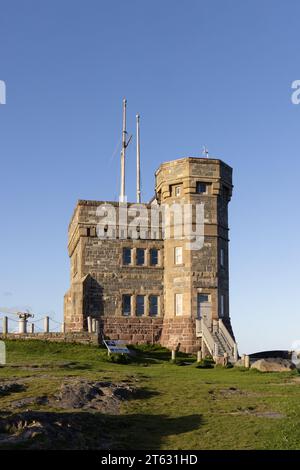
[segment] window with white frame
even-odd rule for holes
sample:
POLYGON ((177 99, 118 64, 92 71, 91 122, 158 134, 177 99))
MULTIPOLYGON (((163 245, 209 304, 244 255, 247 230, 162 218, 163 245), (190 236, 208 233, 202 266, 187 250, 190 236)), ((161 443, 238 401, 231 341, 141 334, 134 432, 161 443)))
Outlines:
POLYGON ((196 193, 201 194, 206 194, 207 192, 207 183, 203 182, 196 182, 196 193))
POLYGON ((220 300, 220 317, 223 317, 225 313, 225 296, 222 294, 221 293, 220 300))
POLYGON ((156 295, 150 295, 149 298, 149 315, 154 317, 158 315, 159 301, 159 297, 156 295))
POLYGON ((181 192, 181 187, 180 186, 176 186, 175 189, 175 196, 178 197, 180 196, 181 192))
POLYGON ((145 296, 143 295, 137 295, 136 298, 136 316, 143 316, 144 314, 145 300, 145 296))
POLYGON ((158 265, 158 249, 154 248, 151 248, 150 251, 150 264, 151 266, 155 266, 158 265))
POLYGON ((132 296, 129 294, 124 294, 122 297, 122 312, 123 316, 130 316, 131 314, 131 300, 132 296))
POLYGON ((130 265, 132 261, 131 256, 131 249, 127 247, 124 247, 123 250, 123 264, 126 265, 130 265))
POLYGON ((178 293, 176 294, 175 295, 175 314, 178 316, 182 315, 183 311, 183 294, 178 293))
POLYGON ((175 264, 178 265, 182 264, 183 262, 182 251, 182 247, 175 247, 174 254, 175 264))
POLYGON ((145 249, 141 248, 137 248, 136 253, 136 264, 139 266, 143 266, 145 263, 145 249))

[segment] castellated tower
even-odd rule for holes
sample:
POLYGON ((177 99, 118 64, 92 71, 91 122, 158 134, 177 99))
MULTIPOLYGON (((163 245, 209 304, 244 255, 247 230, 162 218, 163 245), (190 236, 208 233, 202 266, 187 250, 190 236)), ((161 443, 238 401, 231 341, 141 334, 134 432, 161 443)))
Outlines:
POLYGON ((160 204, 191 204, 194 211, 197 204, 204 204, 204 243, 201 249, 187 249, 187 238, 183 235, 182 240, 172 238, 164 240, 164 297, 165 311, 162 344, 172 347, 175 343, 180 343, 182 349, 189 351, 201 346, 196 339, 196 320, 204 318, 209 329, 213 329, 213 321, 217 322, 221 318, 233 338, 229 314, 229 280, 228 257, 228 205, 232 191, 232 169, 218 159, 196 158, 185 158, 162 164, 156 174, 156 194, 160 204))
MULTIPOLYGON (((232 190, 232 169, 219 159, 187 157, 161 164, 156 173, 155 199, 145 206, 136 237, 131 237, 130 213, 136 210, 135 204, 129 203, 129 218, 125 223, 117 211, 115 229, 104 226, 104 237, 97 236, 97 226, 102 219, 98 209, 106 204, 118 209, 118 202, 78 201, 69 228, 68 250, 71 261, 71 286, 65 297, 64 310, 66 331, 83 331, 88 329, 88 316, 93 319, 100 338, 121 339, 129 343, 159 343, 169 348, 190 352, 201 351, 217 357, 226 354, 233 359, 238 355, 229 316, 228 222, 228 206, 232 190), (201 239, 203 243, 199 249, 189 249, 189 240, 183 228, 182 237, 172 237, 172 232, 178 221, 173 217, 170 224, 171 236, 164 234, 161 219, 156 228, 150 230, 146 223, 147 215, 151 218, 152 208, 174 207, 174 204, 195 206, 203 204, 204 222, 201 239)), ((193 211, 193 223, 197 219, 193 211)))

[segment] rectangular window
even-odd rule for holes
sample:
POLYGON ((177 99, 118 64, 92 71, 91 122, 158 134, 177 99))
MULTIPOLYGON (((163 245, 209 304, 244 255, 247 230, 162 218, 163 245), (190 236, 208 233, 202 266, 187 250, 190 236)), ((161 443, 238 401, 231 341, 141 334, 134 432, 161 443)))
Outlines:
POLYGON ((126 265, 130 265, 131 263, 131 249, 129 248, 123 248, 123 264, 126 265))
POLYGON ((137 248, 136 253, 136 264, 140 266, 145 264, 145 249, 141 248, 137 248))
POLYGON ((225 311, 225 300, 224 295, 221 295, 220 298, 220 317, 224 317, 225 311))
POLYGON ((149 298, 149 315, 152 316, 157 316, 158 314, 158 296, 156 295, 150 295, 149 298))
POLYGON ((180 315, 182 315, 183 311, 183 294, 175 294, 175 314, 179 316, 180 315))
POLYGON ((202 182, 197 182, 196 185, 196 193, 200 194, 203 193, 201 194, 207 193, 207 184, 202 182))
POLYGON ((144 295, 137 295, 136 300, 136 316, 143 316, 144 314, 144 299, 145 299, 144 295))
POLYGON ((175 196, 178 197, 180 196, 181 192, 181 187, 180 186, 176 186, 175 189, 175 196))
POLYGON ((158 250, 156 248, 152 248, 151 250, 150 248, 150 265, 153 266, 158 265, 158 250))
POLYGON ((122 314, 125 316, 130 316, 131 314, 131 295, 126 294, 122 296, 122 314))
POLYGON ((175 254, 174 252, 175 264, 178 265, 179 265, 183 263, 182 251, 182 247, 175 247, 175 254))
POLYGON ((220 264, 223 268, 224 266, 224 250, 225 249, 221 248, 220 253, 220 264))

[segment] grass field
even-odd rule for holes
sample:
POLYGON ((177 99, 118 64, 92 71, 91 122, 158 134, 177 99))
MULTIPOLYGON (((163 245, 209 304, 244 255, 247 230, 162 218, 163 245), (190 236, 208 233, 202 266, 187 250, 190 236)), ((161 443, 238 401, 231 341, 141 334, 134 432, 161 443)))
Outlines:
MULTIPOLYGON (((7 366, 0 368, 0 384, 3 379, 22 378, 27 380, 27 388, 5 396, 0 396, 1 411, 8 409, 12 400, 54 393, 66 377, 82 377, 94 380, 126 381, 139 388, 139 392, 134 399, 123 401, 120 414, 113 415, 76 411, 78 419, 88 423, 88 431, 97 439, 97 433, 109 436, 115 449, 300 449, 300 376, 298 372, 282 373, 261 373, 251 370, 215 368, 211 369, 197 369, 195 358, 189 357, 190 365, 170 364, 170 353, 162 348, 154 347, 138 348, 136 360, 129 364, 108 363, 106 350, 92 346, 52 343, 37 341, 7 341, 7 366)), ((46 407, 36 405, 30 410, 53 411, 46 407)))

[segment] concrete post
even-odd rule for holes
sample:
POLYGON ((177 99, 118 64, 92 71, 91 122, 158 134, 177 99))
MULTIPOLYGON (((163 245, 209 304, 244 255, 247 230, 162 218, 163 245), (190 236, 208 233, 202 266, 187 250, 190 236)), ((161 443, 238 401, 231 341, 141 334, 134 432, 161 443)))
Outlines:
POLYGON ((34 323, 31 323, 30 328, 30 333, 33 334, 34 334, 34 323))
POLYGON ((249 355, 245 355, 245 366, 246 368, 250 368, 250 359, 249 355))
POLYGON ((93 318, 92 321, 92 332, 95 333, 96 331, 96 319, 93 318))
POLYGON ((8 317, 6 316, 4 317, 3 318, 3 334, 6 334, 4 335, 8 334, 8 317))
POLYGON ((96 320, 95 323, 95 333, 98 334, 100 333, 100 324, 99 320, 96 320))
POLYGON ((27 331, 27 320, 24 318, 20 318, 19 321, 19 334, 25 334, 27 331))
POLYGON ((176 350, 172 350, 171 355, 171 360, 174 361, 176 360, 176 350))
POLYGON ((61 332, 64 333, 65 333, 65 323, 63 322, 61 326, 61 332))
POLYGON ((197 352, 197 361, 198 363, 201 362, 202 358, 202 352, 203 351, 199 350, 197 352))
POLYGON ((49 333, 49 318, 47 315, 44 320, 44 331, 45 333, 49 333))
POLYGON ((228 365, 228 354, 226 351, 224 354, 224 359, 223 363, 224 367, 228 365))
POLYGON ((92 319, 89 315, 87 318, 87 320, 88 332, 91 333, 92 333, 92 319))
POLYGON ((233 351, 234 361, 237 361, 238 359, 238 352, 237 343, 234 343, 234 349, 233 351))

